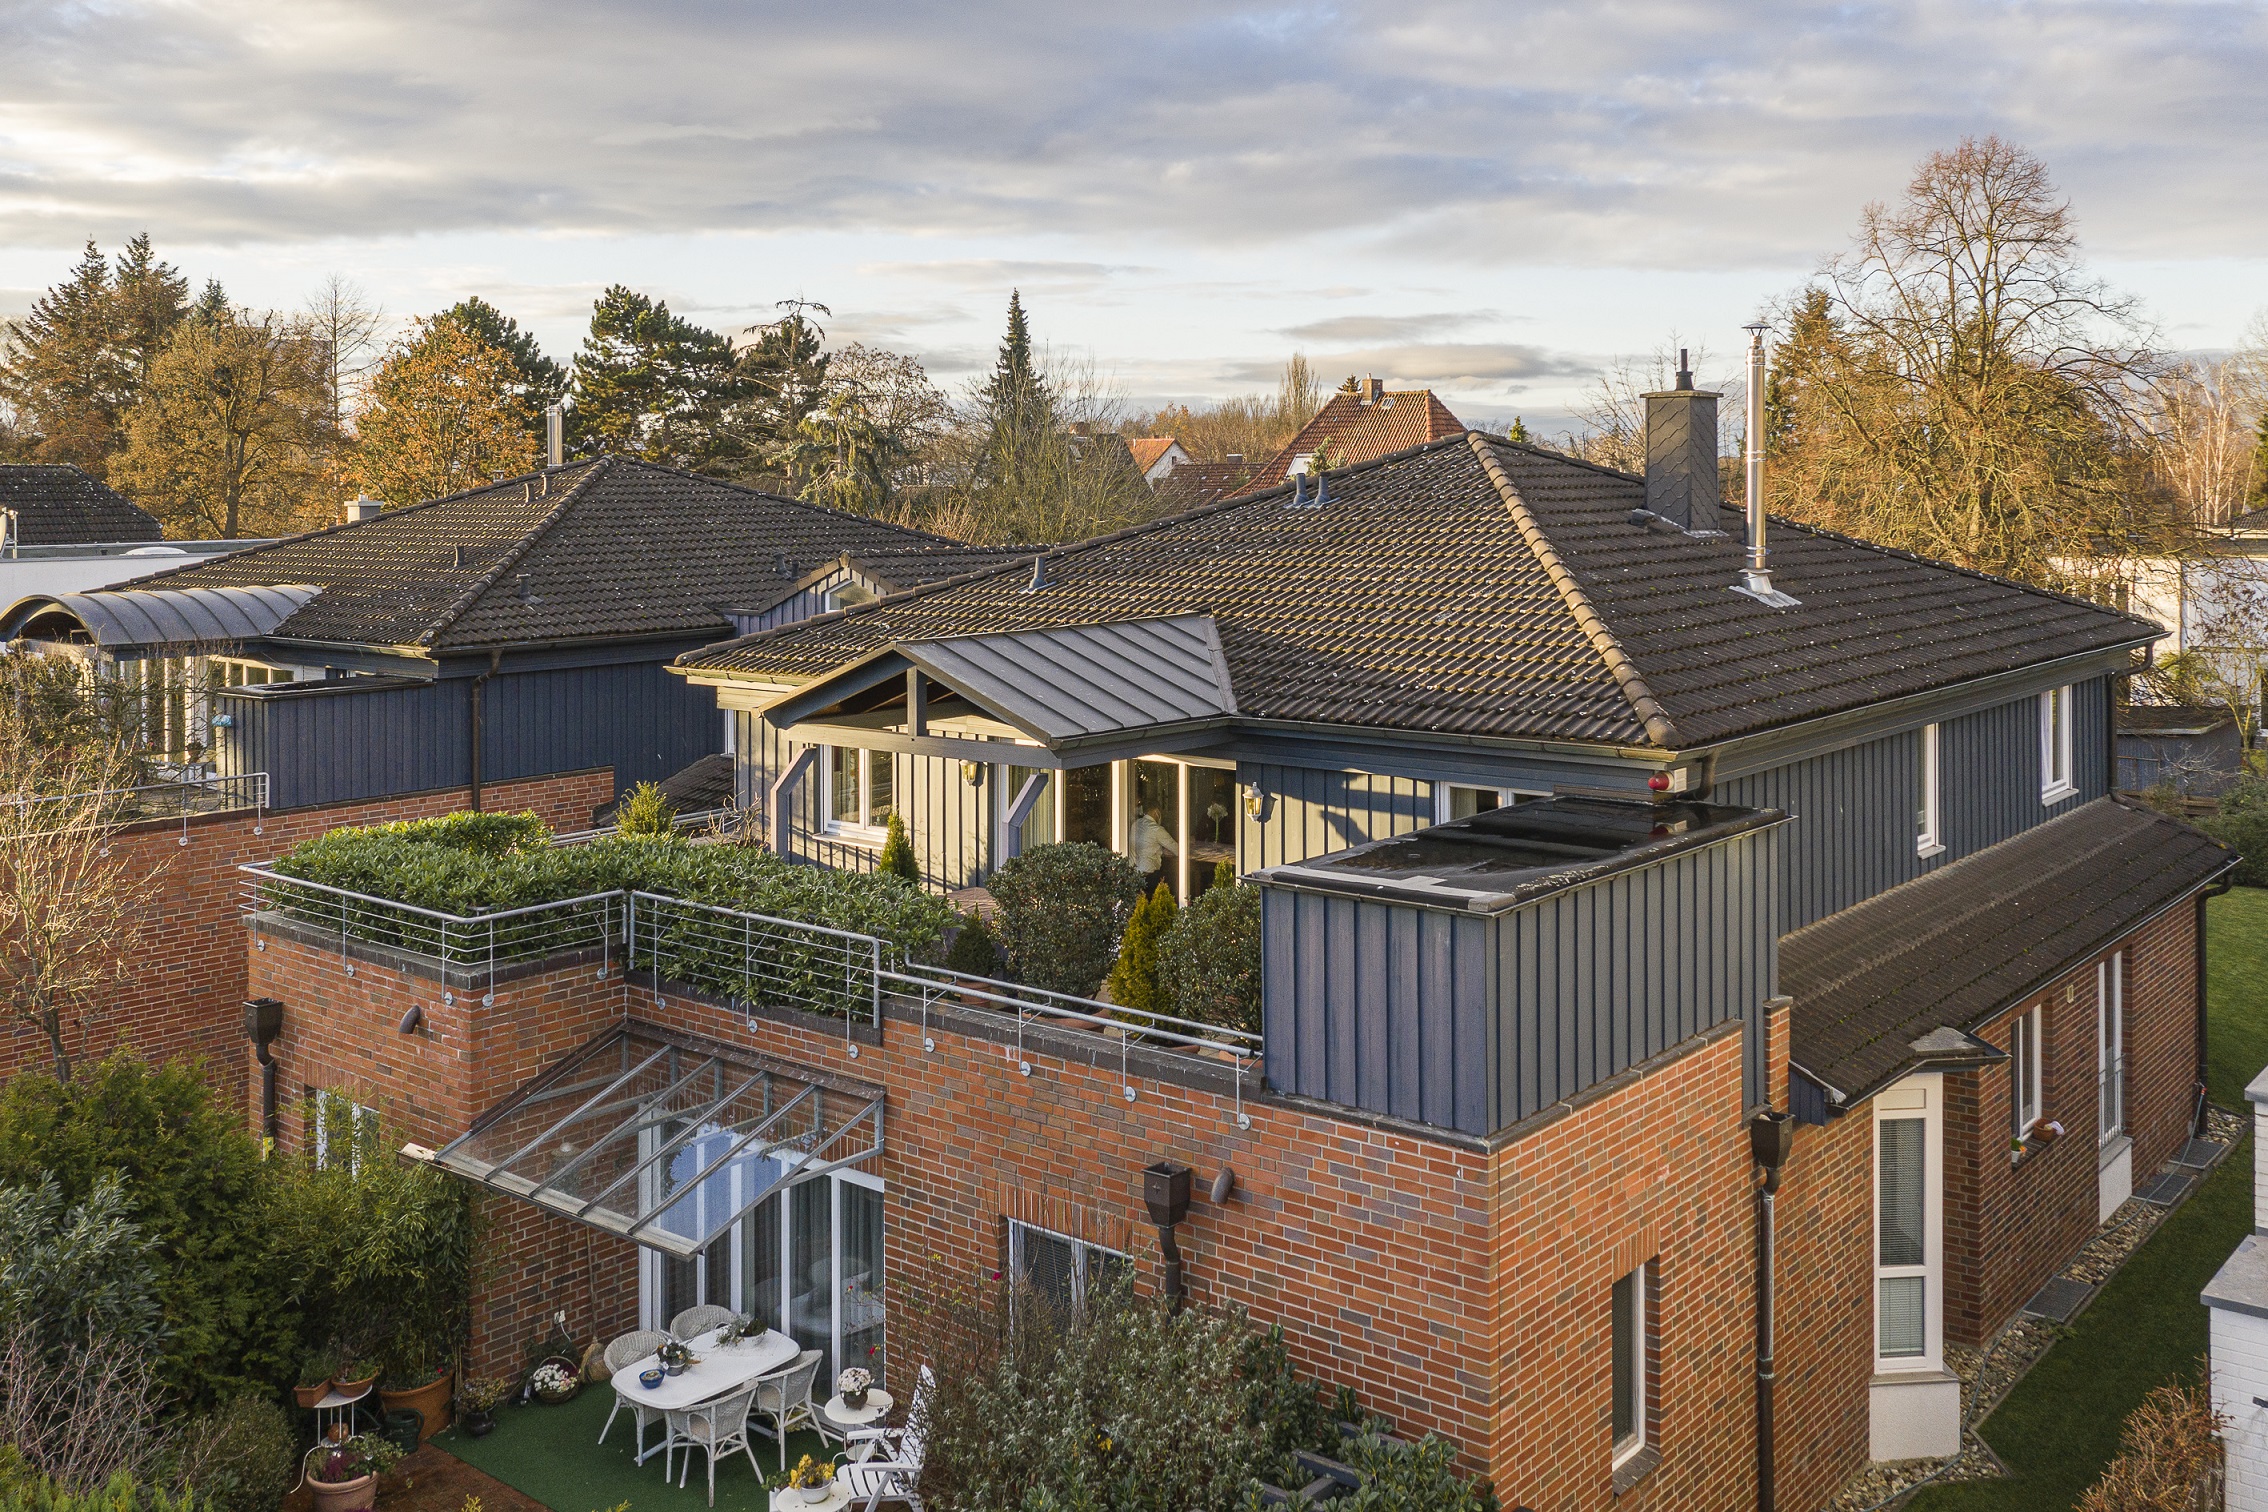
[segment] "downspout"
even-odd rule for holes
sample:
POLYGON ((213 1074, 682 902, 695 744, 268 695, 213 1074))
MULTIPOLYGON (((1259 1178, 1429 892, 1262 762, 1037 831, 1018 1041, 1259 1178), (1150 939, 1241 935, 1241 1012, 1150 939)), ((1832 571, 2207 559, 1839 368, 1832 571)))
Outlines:
POLYGON ((484 689, 488 681, 497 674, 502 648, 492 649, 489 670, 473 678, 470 685, 469 737, 470 807, 474 813, 482 810, 482 753, 484 741, 484 689))
POLYGON ((1774 1394, 1775 1381, 1775 1203, 1784 1164, 1792 1147, 1795 1125, 1792 1113, 1767 1109, 1756 1114, 1749 1123, 1752 1157, 1765 1176, 1757 1191, 1756 1268, 1756 1467, 1758 1512, 1775 1512, 1774 1394))
POLYGON ((1185 1295, 1182 1258, 1174 1230, 1186 1218, 1191 1194, 1192 1174, 1188 1166, 1160 1160, 1142 1171, 1145 1208, 1158 1231, 1163 1266, 1162 1295, 1171 1313, 1180 1313, 1185 1295))
POLYGON ((2196 897, 2194 934, 2195 1050, 2195 1101, 2191 1137, 2200 1138, 2205 1135, 2208 1100, 2208 1050, 2207 901, 2227 892, 2234 886, 2232 877, 2224 876, 2221 880, 2199 891, 2196 897))
POLYGON ((275 998, 258 998, 244 1002, 246 1036, 256 1044, 256 1060, 262 1069, 262 1106, 264 1139, 268 1151, 274 1151, 280 1138, 280 1123, 277 1095, 277 1063, 268 1048, 281 1031, 283 1004, 275 998))

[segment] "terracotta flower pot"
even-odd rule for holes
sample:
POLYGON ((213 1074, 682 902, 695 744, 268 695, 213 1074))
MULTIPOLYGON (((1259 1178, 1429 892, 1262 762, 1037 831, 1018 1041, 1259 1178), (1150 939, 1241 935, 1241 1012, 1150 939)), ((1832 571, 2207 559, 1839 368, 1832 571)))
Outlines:
POLYGON ((309 1484, 316 1512, 369 1512, 374 1507, 377 1476, 367 1474, 355 1480, 333 1483, 310 1480, 309 1484))
POLYGON ((354 1397, 366 1392, 377 1381, 377 1372, 371 1372, 335 1377, 332 1383, 342 1396, 354 1397))
POLYGON ((300 1408, 312 1409, 330 1389, 331 1383, 327 1380, 322 1382, 295 1385, 293 1389, 295 1401, 300 1408))
POLYGON ((424 1442, 448 1425, 454 1378, 446 1372, 429 1382, 415 1388, 399 1391, 381 1390, 380 1399, 384 1411, 413 1410, 421 1414, 420 1443, 424 1442))

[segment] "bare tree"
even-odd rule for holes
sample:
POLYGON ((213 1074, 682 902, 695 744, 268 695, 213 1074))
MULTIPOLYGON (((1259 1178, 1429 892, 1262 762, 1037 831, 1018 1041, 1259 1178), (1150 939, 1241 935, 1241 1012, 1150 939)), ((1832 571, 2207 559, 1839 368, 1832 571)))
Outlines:
POLYGON ((351 448, 350 421, 360 402, 362 386, 379 357, 378 335, 385 322, 384 312, 359 285, 333 272, 307 301, 303 321, 315 347, 313 360, 320 377, 324 415, 323 444, 329 454, 332 482, 343 483, 346 476, 346 452, 351 448))
POLYGON ((2166 494, 2170 505, 2198 525, 2223 524, 2243 512, 2250 492, 2258 410, 2251 402, 2241 358, 2222 361, 2173 363, 2150 389, 2144 422, 2148 427, 2148 467, 2153 478, 2166 494))
MULTIPOLYGON (((1646 358, 1618 357, 1598 378, 1576 412, 1584 431, 1562 435, 1557 448, 1594 464, 1642 474, 1646 465, 1645 394, 1675 387, 1681 351, 1676 336, 1646 358)), ((1735 373, 1697 377, 1696 387, 1725 395, 1719 406, 1719 455, 1733 455, 1740 444, 1740 424, 1746 380, 1735 373)), ((1682 349, 1691 370, 1704 374, 1713 359, 1705 344, 1682 349)))
POLYGON ((1129 425, 1129 434, 1173 437, 1196 461, 1221 462, 1235 455, 1256 467, 1274 455, 1313 419, 1325 401, 1324 391, 1305 355, 1295 352, 1284 365, 1275 395, 1251 394, 1233 397, 1202 408, 1171 405, 1129 425))

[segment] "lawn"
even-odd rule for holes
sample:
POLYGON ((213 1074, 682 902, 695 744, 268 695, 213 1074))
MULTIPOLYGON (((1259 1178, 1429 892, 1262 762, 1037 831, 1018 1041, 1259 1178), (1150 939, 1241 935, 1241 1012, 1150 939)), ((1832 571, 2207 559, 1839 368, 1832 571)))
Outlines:
MULTIPOLYGON (((603 1386, 587 1390, 565 1405, 499 1409, 495 1431, 477 1440, 454 1428, 436 1436, 432 1443, 558 1512, 605 1512, 628 1502, 636 1512, 699 1512, 708 1505, 704 1461, 696 1452, 683 1490, 678 1490, 674 1473, 665 1487, 659 1456, 640 1467, 632 1462, 632 1419, 627 1409, 616 1421, 603 1446, 596 1443, 615 1395, 603 1386)), ((770 1494, 760 1485, 745 1456, 733 1455, 719 1464, 716 1491, 718 1512, 767 1512, 770 1494)), ((800 1430, 790 1435, 789 1464, 806 1452, 823 1461, 830 1454, 815 1432, 800 1430)), ((779 1450, 771 1438, 754 1436, 756 1457, 768 1475, 779 1468, 779 1450)), ((648 1427, 649 1446, 659 1439, 659 1424, 648 1427)))
MULTIPOLYGON (((2249 1140, 2228 1157, 2192 1199, 2177 1210, 1983 1425, 1982 1436, 2013 1472, 2013 1480, 1925 1488, 1910 1505, 1918 1512, 1989 1508, 1996 1512, 2067 1512, 2116 1451, 2121 1422, 2153 1385, 2195 1370, 2207 1347, 2207 1318, 2198 1293, 2252 1226, 2252 1155, 2249 1140)), ((2268 890, 2239 888, 2208 903, 2208 1080, 2213 1101, 2244 1109, 2243 1088, 2268 1062, 2268 890)))

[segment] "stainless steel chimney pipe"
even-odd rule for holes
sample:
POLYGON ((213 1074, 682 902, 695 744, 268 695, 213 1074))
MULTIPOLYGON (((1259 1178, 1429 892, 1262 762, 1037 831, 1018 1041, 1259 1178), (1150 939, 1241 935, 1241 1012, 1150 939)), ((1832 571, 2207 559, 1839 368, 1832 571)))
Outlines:
POLYGON ((1746 565, 1733 589, 1773 608, 1797 607, 1800 601, 1774 588, 1768 568, 1767 526, 1764 496, 1764 452, 1766 379, 1765 323, 1760 321, 1744 327, 1749 333, 1744 454, 1749 546, 1746 565))

